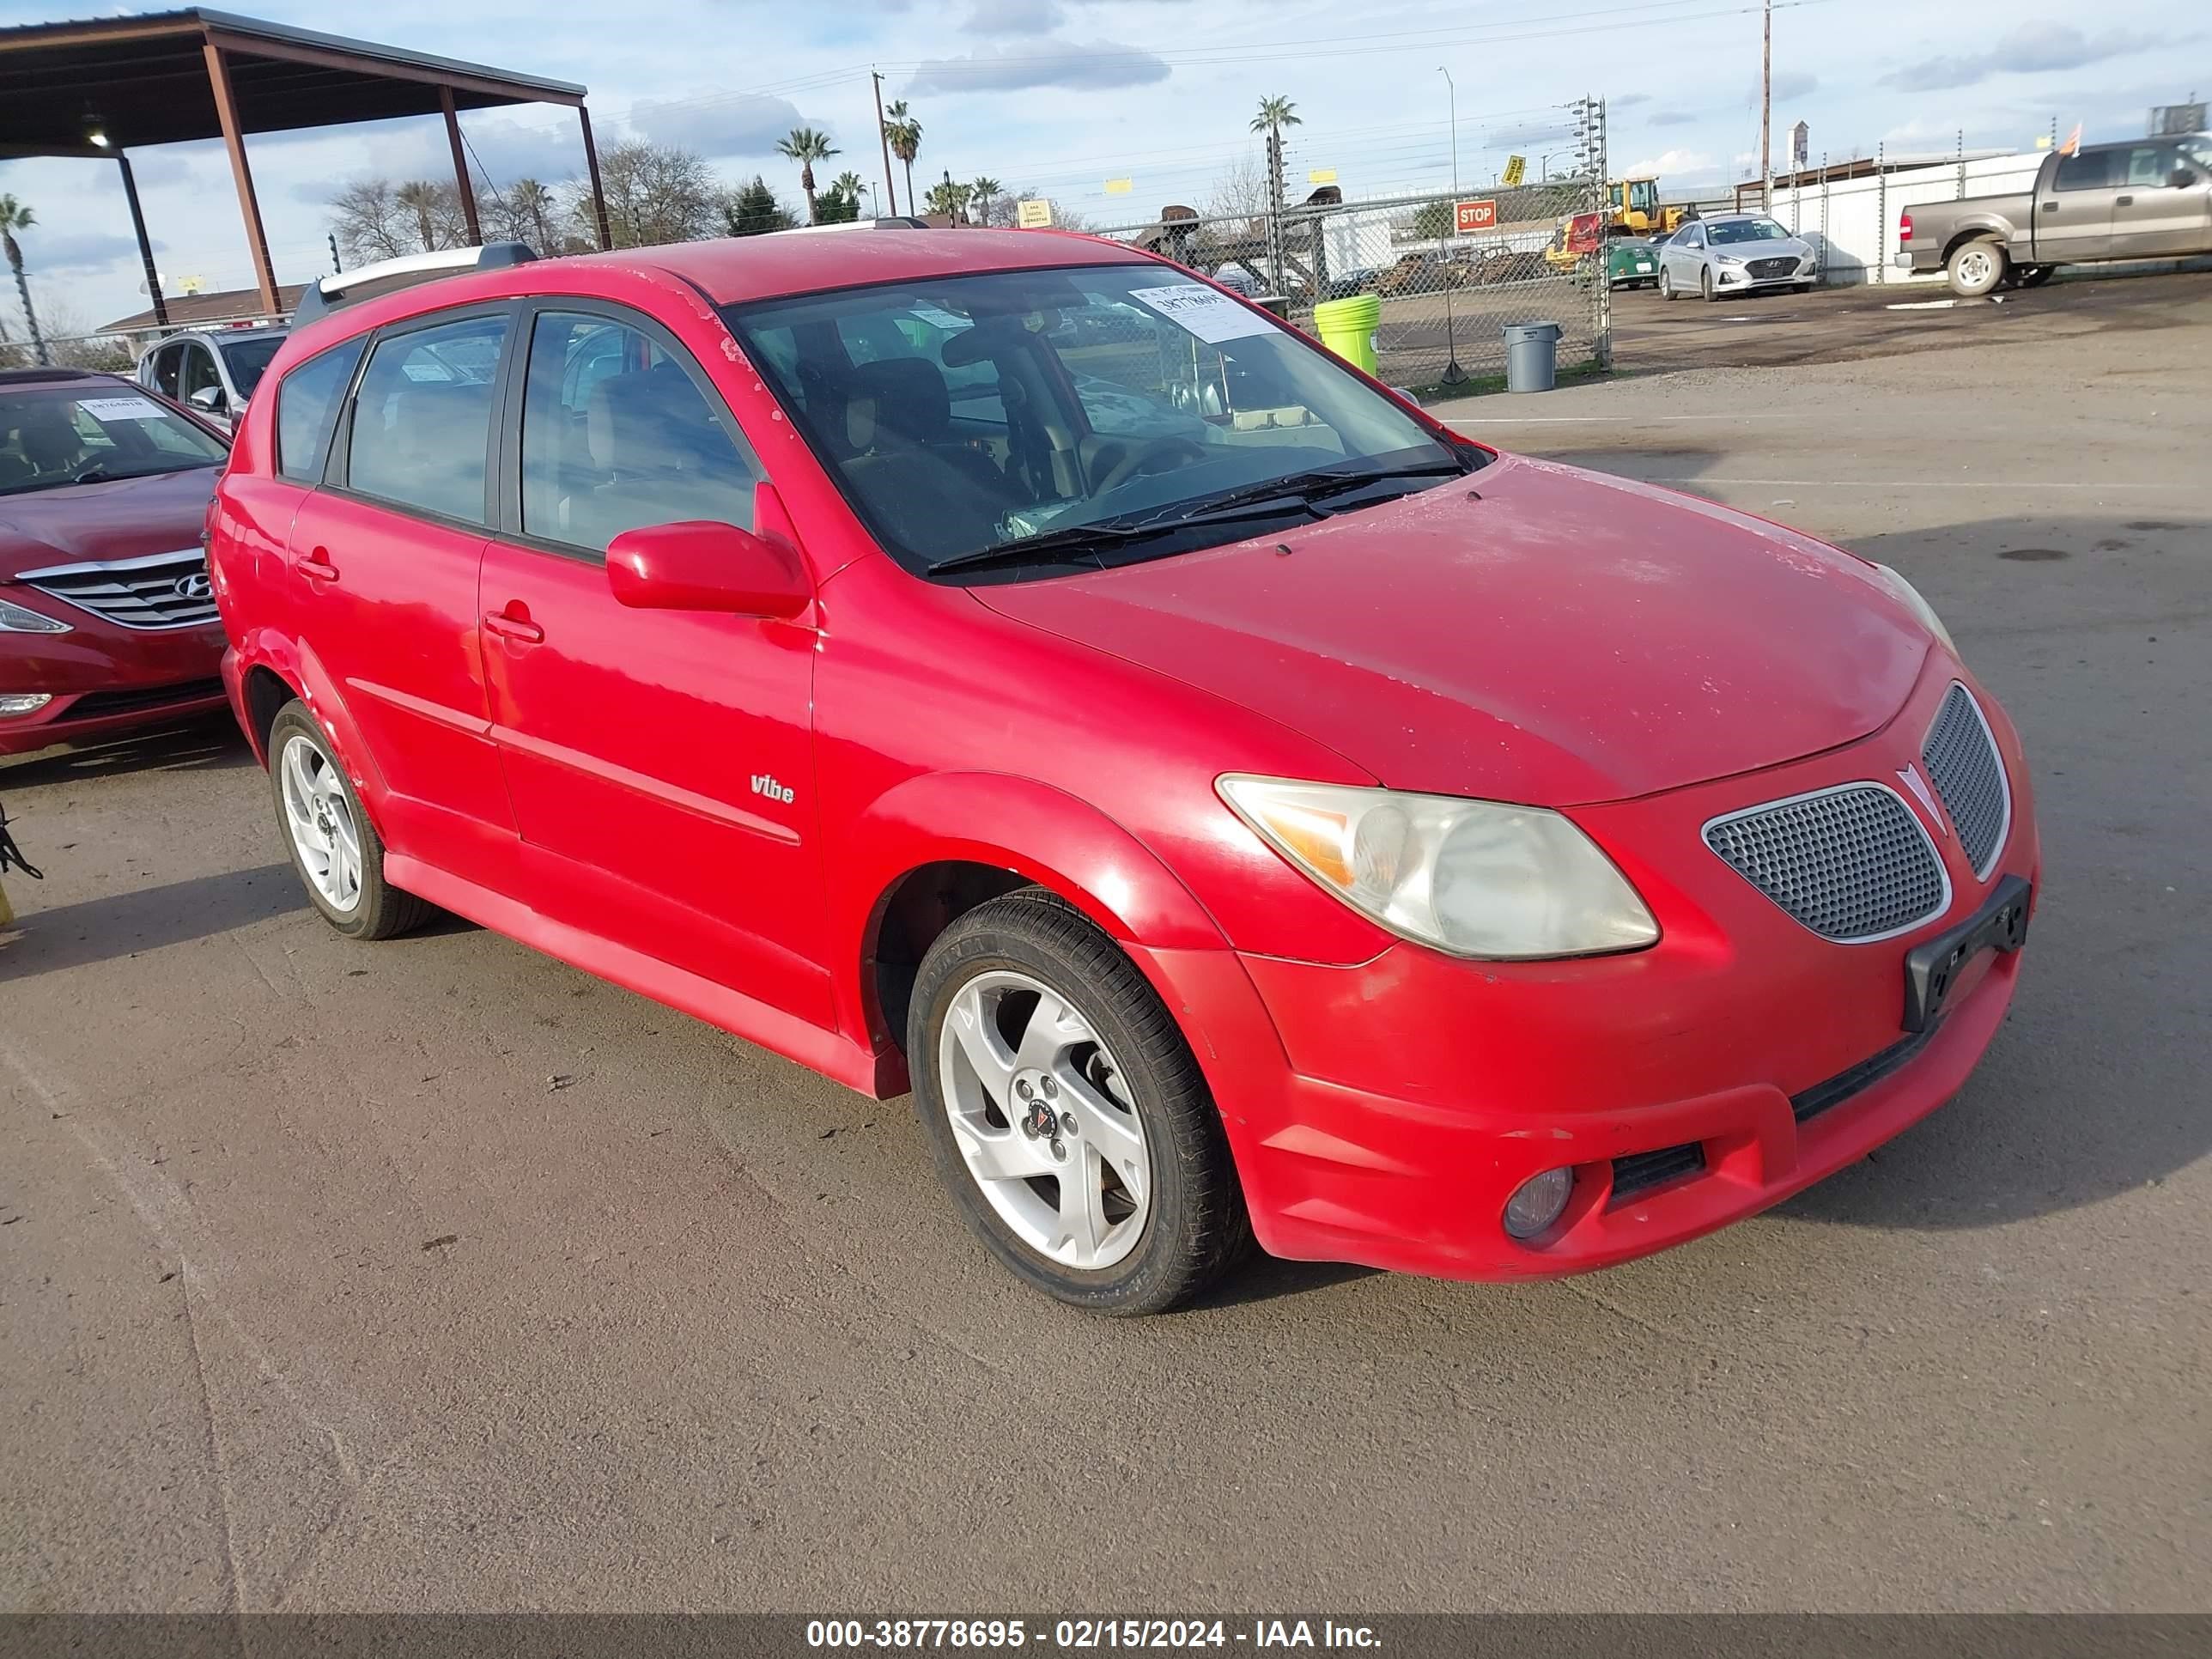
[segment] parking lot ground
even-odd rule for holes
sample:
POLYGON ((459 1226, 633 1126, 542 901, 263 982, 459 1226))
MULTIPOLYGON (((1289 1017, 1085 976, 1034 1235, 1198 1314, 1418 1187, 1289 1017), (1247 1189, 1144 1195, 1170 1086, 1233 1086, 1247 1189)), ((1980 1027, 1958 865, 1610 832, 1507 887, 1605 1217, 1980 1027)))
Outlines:
POLYGON ((1091 1322, 1023 1291, 971 1244, 936 1188, 908 1102, 876 1103, 489 933, 453 923, 387 945, 349 945, 308 912, 282 858, 262 775, 221 726, 0 766, 0 793, 46 882, 9 881, 22 922, 0 962, 0 1602, 11 1608, 499 1607, 1145 1611, 1641 1607, 2194 1609, 2212 1604, 2212 326, 2203 289, 2143 326, 2028 327, 1873 361, 1685 372, 1466 405, 1467 430, 1520 449, 1672 483, 1833 537, 1919 582, 2026 734, 2047 856, 2046 884, 2013 1016, 1961 1096, 1877 1155, 1760 1218, 1664 1255, 1577 1281, 1496 1288, 1266 1263, 1206 1306, 1134 1324, 1091 1322))

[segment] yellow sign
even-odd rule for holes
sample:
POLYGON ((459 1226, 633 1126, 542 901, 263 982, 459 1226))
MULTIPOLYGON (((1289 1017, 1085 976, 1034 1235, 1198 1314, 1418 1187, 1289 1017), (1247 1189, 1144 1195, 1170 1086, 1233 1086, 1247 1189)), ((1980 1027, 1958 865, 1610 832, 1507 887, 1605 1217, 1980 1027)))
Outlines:
POLYGON ((1017 205, 1018 228, 1048 228, 1053 224, 1052 204, 1048 199, 1029 199, 1019 201, 1017 205))
POLYGON ((1128 178, 1105 180, 1103 186, 1104 193, 1110 195, 1119 195, 1130 193, 1133 188, 1133 180, 1128 178))
POLYGON ((1333 167, 1311 169, 1308 174, 1308 183, 1312 185, 1331 185, 1338 182, 1338 171, 1333 167))
POLYGON ((1525 175, 1525 157, 1519 155, 1511 155, 1509 158, 1502 177, 1502 182, 1504 186, 1512 187, 1519 186, 1523 181, 1525 175))

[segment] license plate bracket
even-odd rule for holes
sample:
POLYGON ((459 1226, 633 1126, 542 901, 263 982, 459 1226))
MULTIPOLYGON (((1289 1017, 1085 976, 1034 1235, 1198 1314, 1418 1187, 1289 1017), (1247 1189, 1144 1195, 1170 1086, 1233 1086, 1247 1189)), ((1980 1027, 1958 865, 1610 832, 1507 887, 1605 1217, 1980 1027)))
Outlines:
POLYGON ((1962 924, 1912 949, 1904 958, 1905 996, 1903 1030, 1912 1034, 1929 1030, 1942 1015, 1947 998, 1968 963, 1984 949, 2009 953, 2018 951, 2025 942, 2033 897, 2033 884, 2020 876, 2008 876, 1976 914, 1962 924))

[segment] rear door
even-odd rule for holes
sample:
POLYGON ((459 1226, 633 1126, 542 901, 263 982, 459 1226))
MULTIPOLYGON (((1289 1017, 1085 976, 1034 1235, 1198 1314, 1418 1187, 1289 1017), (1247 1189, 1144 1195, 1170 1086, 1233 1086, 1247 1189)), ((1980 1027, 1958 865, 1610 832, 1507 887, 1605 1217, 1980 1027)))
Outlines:
POLYGON ((2125 152, 2101 149, 2057 158, 2056 165, 2039 174, 2034 199, 2033 263, 2059 264, 2111 256, 2115 198, 2121 192, 2113 185, 2117 168, 2124 162, 2125 152))
POLYGON ((2191 163, 2177 140, 2147 140, 2120 152, 2112 223, 2114 252, 2132 258, 2199 252, 2212 246, 2212 189, 2203 170, 2191 163))
POLYGON ((390 847, 479 884, 499 885, 513 865, 514 817, 488 731, 477 585, 490 510, 489 448, 498 414, 503 351, 515 325, 512 305, 417 317, 374 336, 331 442, 323 486, 302 501, 290 532, 288 562, 300 641, 337 688, 367 751, 351 759, 372 770, 384 792, 379 824, 390 847))
POLYGON ((715 613, 631 610, 614 599, 604 565, 608 542, 628 528, 708 520, 751 529, 763 466, 708 376, 671 331, 629 307, 567 298, 539 301, 509 380, 501 524, 483 558, 480 599, 492 727, 538 908, 571 924, 825 1027, 834 1020, 824 960, 822 872, 817 844, 811 703, 818 634, 811 625, 715 613))

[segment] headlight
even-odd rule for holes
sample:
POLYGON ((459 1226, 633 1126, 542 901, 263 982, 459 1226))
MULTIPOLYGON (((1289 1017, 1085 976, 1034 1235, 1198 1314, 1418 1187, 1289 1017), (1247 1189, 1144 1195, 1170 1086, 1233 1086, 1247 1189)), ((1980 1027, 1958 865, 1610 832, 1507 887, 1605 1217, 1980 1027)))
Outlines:
POLYGON ((1956 645, 1938 615, 1913 586, 1895 569, 1876 562, 1874 568, 1893 593, 1897 595, 1953 655, 1960 655, 1956 645))
POLYGON ((0 599, 0 631, 21 633, 58 634, 71 631, 70 624, 0 599))
POLYGON ((1556 812, 1530 806, 1231 775, 1217 785, 1225 802, 1285 858, 1340 898, 1389 930, 1461 956, 1505 959, 1564 957, 1633 950, 1656 941, 1659 927, 1627 880, 1578 827, 1556 812))
POLYGON ((1715 254, 1715 262, 1720 265, 1731 267, 1739 266, 1743 263, 1739 257, 1724 254, 1715 254))

